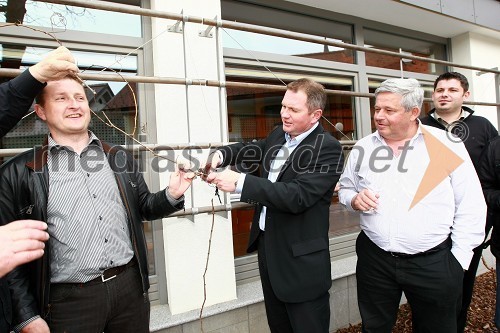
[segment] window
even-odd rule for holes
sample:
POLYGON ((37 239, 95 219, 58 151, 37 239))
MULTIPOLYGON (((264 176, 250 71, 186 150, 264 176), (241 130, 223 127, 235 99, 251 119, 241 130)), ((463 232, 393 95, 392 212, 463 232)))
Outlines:
MULTIPOLYGON (((9 13, 9 22, 15 22, 20 21, 27 25, 37 27, 50 27, 55 35, 66 30, 100 33, 104 32, 111 34, 133 37, 141 37, 141 20, 140 16, 128 14, 71 6, 54 4, 27 0, 25 8, 17 6, 15 11, 9 13), (113 25, 108 23, 113 21, 113 25), (24 15, 24 8, 26 13, 24 15)), ((7 22, 7 17, 6 12, 0 14, 0 22, 7 22)))
MULTIPOLYGON (((299 32, 323 38, 333 39, 338 42, 353 43, 352 25, 302 14, 298 12, 284 11, 280 9, 232 1, 222 0, 222 15, 225 20, 231 20, 287 30, 293 32, 299 32)), ((347 63, 355 63, 354 52, 348 49, 330 46, 324 44, 308 42, 256 33, 226 29, 222 29, 223 47, 285 55, 291 55, 300 57, 347 63)))
MULTIPOLYGON (((370 29, 364 29, 365 46, 416 56, 433 59, 446 60, 446 51, 444 43, 434 42, 416 38, 412 38, 370 29)), ((367 66, 379 67, 389 69, 401 70, 426 74, 434 74, 444 72, 445 70, 444 66, 427 62, 368 52, 365 53, 367 66)))

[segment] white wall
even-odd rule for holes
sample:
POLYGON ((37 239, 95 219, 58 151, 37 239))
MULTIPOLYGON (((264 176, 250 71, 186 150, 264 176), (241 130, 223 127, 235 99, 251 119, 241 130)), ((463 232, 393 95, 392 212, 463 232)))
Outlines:
MULTIPOLYGON (((199 143, 227 141, 227 114, 225 106, 225 91, 215 87, 155 84, 157 143, 199 143)), ((212 219, 212 214, 202 214, 184 218, 173 218, 165 219, 163 224, 168 300, 172 315, 200 308, 203 302, 204 294, 203 276, 207 257, 212 219)), ((206 38, 198 36, 199 30, 207 28, 197 23, 185 23, 182 33, 166 32, 169 25, 174 25, 174 21, 154 18, 152 22, 154 68, 155 76, 195 79, 220 80, 220 76, 223 71, 218 65, 221 61, 222 54, 217 52, 215 33, 213 38, 206 38)), ((215 219, 206 284, 207 298, 205 306, 230 300, 236 299, 236 290, 230 214, 224 213, 216 214, 215 219)), ((151 9, 191 16, 210 18, 220 17, 220 0, 198 0, 175 1, 151 0, 151 9)), ((199 207, 210 206, 214 195, 214 190, 197 178, 186 197, 186 207, 199 207)), ((168 185, 168 176, 161 175, 161 187, 168 185)), ((204 160, 208 152, 191 155, 204 160)), ((220 204, 216 198, 213 205, 220 204)))
MULTIPOLYGON (((485 68, 500 68, 500 40, 473 33, 466 33, 459 36, 452 38, 452 52, 453 62, 485 68)), ((496 101, 496 90, 500 88, 495 86, 495 74, 491 73, 487 73, 477 76, 478 71, 456 68, 455 70, 464 74, 469 80, 471 94, 470 99, 474 101, 497 103, 500 101, 496 101)), ((494 125, 498 128, 497 107, 493 106, 470 106, 475 110, 475 114, 485 117, 494 125)))

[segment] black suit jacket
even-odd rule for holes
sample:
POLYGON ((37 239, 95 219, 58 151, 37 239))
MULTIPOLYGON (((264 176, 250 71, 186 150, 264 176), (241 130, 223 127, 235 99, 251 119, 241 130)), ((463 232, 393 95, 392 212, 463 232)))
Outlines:
POLYGON ((334 188, 342 171, 343 161, 341 144, 319 125, 295 149, 283 166, 275 183, 267 179, 269 173, 271 162, 285 141, 285 133, 281 127, 274 130, 266 139, 253 143, 239 143, 219 148, 223 155, 223 166, 238 164, 242 162, 261 162, 262 177, 247 175, 242 191, 240 201, 256 204, 247 252, 256 251, 259 232, 259 219, 262 206, 267 206, 266 218, 265 243, 269 274, 273 289, 278 298, 285 302, 305 302, 316 298, 326 292, 331 287, 331 266, 329 252, 329 210, 334 188))

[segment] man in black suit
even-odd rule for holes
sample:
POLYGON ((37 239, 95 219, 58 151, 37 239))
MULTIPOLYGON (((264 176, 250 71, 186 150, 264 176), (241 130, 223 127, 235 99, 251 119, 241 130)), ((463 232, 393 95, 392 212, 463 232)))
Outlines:
POLYGON ((273 130, 265 140, 249 143, 239 143, 219 148, 207 167, 213 169, 205 179, 223 191, 241 193, 240 201, 256 204, 247 252, 258 250, 259 267, 268 321, 272 333, 291 332, 326 333, 329 329, 330 310, 329 303, 329 289, 331 285, 331 265, 329 253, 329 209, 334 187, 338 180, 343 164, 342 149, 340 143, 323 129, 319 123, 327 97, 323 86, 309 79, 300 79, 287 85, 287 90, 282 101, 281 116, 283 125, 273 130), (222 171, 213 171, 218 167, 238 164, 242 162, 261 163, 262 177, 242 174, 228 169, 222 171))
MULTIPOLYGON (((15 126, 28 111, 35 97, 43 88, 46 82, 69 74, 78 72, 78 68, 74 63, 73 57, 67 49, 61 46, 47 55, 45 59, 30 68, 17 77, 0 85, 0 138, 15 126)), ((10 293, 6 281, 2 277, 17 266, 41 257, 43 253, 44 243, 50 236, 44 230, 48 228, 45 222, 30 220, 20 220, 0 227, 0 332, 9 332, 12 315, 10 293)))

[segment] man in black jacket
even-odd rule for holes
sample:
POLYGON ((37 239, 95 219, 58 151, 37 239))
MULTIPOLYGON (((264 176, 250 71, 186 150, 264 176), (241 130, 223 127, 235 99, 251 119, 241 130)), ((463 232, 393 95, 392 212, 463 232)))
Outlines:
POLYGON ((261 177, 241 174, 227 169, 221 172, 213 172, 208 175, 207 181, 217 185, 220 190, 241 192, 240 201, 256 204, 247 252, 258 251, 259 268, 268 322, 272 332, 294 332, 325 333, 329 331, 330 308, 329 303, 329 289, 331 285, 331 265, 328 246, 329 210, 334 187, 339 178, 343 163, 341 144, 323 129, 319 123, 327 98, 323 86, 309 79, 300 79, 289 84, 282 102, 281 113, 282 125, 272 131, 265 140, 249 143, 239 143, 223 147, 213 156, 208 169, 237 164, 243 162, 260 163, 263 171, 261 177))
POLYGON ((500 243, 500 138, 498 137, 491 141, 481 158, 478 171, 479 176, 488 208, 488 214, 487 216, 488 222, 492 227, 492 233, 490 243, 490 248, 492 253, 496 259, 497 284, 496 295, 496 306, 494 322, 497 329, 500 329, 500 273, 500 243))
POLYGON ((142 221, 162 218, 183 207, 184 201, 183 194, 191 184, 194 174, 177 170, 171 173, 169 187, 154 194, 150 192, 132 155, 120 147, 113 147, 99 140, 88 128, 90 120, 90 109, 82 84, 73 77, 69 76, 62 79, 50 82, 37 97, 36 114, 47 123, 50 132, 43 146, 21 154, 9 160, 0 168, 0 206, 9 208, 0 211, 0 224, 9 223, 17 217, 38 219, 47 222, 50 239, 44 255, 39 261, 16 268, 9 276, 9 284, 13 302, 14 330, 24 332, 59 332, 135 332, 149 332, 149 315, 147 250, 142 221))
MULTIPOLYGON (((42 61, 34 65, 17 77, 0 85, 0 137, 4 136, 28 111, 32 104, 35 97, 43 88, 47 81, 54 80, 69 74, 79 72, 71 53, 66 48, 61 46, 47 55, 42 61)), ((14 221, 7 226, 0 227, 0 332, 10 331, 12 316, 10 293, 4 276, 17 266, 39 258, 43 255, 44 241, 48 240, 48 234, 44 231, 47 227, 45 222, 31 220, 14 221)))
MULTIPOLYGON (((434 91, 432 96, 434 107, 426 117, 421 120, 422 124, 440 128, 454 135, 449 136, 451 140, 462 140, 467 150, 477 172, 480 156, 490 140, 498 135, 497 129, 484 117, 473 115, 474 111, 471 109, 462 105, 464 100, 470 96, 468 80, 465 76, 457 72, 447 72, 439 76, 434 83, 434 91)), ((483 243, 474 250, 474 256, 468 269, 465 273, 463 281, 463 291, 462 302, 457 324, 458 333, 464 332, 467 317, 467 313, 472 297, 473 288, 476 274, 484 245, 483 243)), ((487 236, 490 226, 487 222, 486 227, 486 234, 487 236)))

